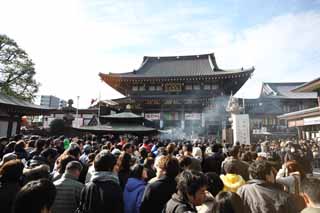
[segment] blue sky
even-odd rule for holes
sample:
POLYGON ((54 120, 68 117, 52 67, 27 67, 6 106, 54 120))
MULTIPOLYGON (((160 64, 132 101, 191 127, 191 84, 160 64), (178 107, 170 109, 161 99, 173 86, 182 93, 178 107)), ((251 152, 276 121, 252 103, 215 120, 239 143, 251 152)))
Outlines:
POLYGON ((39 94, 52 95, 65 99, 80 97, 80 106, 85 108, 89 105, 91 98, 97 98, 100 93, 102 99, 118 98, 122 96, 100 81, 98 76, 98 72, 126 72, 131 71, 139 66, 144 55, 176 55, 197 54, 214 52, 219 66, 226 69, 255 66, 256 70, 253 76, 239 92, 236 96, 253 98, 258 96, 262 82, 308 81, 319 76, 320 58, 320 0, 230 0, 198 1, 138 0, 132 1, 116 0, 112 1, 102 0, 57 0, 53 1, 33 0, 26 1, 20 0, 0 0, 0 33, 6 34, 17 41, 19 45, 27 51, 36 64, 37 80, 42 84, 39 94))

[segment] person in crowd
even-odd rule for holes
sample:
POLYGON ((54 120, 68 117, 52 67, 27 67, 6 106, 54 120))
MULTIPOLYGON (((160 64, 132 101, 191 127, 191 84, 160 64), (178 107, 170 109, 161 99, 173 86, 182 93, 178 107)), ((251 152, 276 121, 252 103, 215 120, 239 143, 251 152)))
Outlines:
POLYGON ((53 183, 47 179, 39 179, 41 180, 32 181, 28 183, 24 186, 21 189, 17 194, 13 207, 13 213, 24 213, 28 212, 33 213, 51 213, 51 207, 55 199, 56 191, 55 187, 53 183))
POLYGON ((131 172, 131 168, 130 170, 131 164, 131 155, 125 152, 119 156, 118 161, 119 170, 118 175, 120 183, 121 188, 124 189, 131 172))
POLYGON ((309 178, 305 178, 302 182, 301 186, 302 192, 305 202, 307 206, 301 213, 319 213, 320 211, 320 179, 318 178, 313 177, 309 178))
POLYGON ((174 156, 174 154, 176 150, 176 144, 174 143, 169 143, 166 147, 166 148, 168 155, 173 156, 174 156))
POLYGON ((146 182, 150 182, 148 181, 150 180, 155 177, 156 177, 156 170, 154 166, 154 159, 151 157, 147 157, 144 162, 144 167, 147 172, 147 177, 146 182))
POLYGON ((188 212, 193 213, 191 212, 197 213, 196 206, 202 205, 206 198, 207 178, 203 173, 191 170, 191 171, 186 170, 181 173, 178 178, 177 189, 177 193, 173 194, 171 199, 167 203, 163 211, 163 212, 168 213, 181 213, 188 212))
POLYGON ((23 180, 24 184, 25 184, 31 181, 37 180, 43 178, 47 179, 51 179, 50 172, 50 168, 48 165, 44 164, 40 164, 38 165, 27 168, 26 167, 23 171, 23 180))
POLYGON ((14 149, 14 154, 16 154, 18 158, 18 159, 22 160, 26 162, 28 159, 28 155, 29 155, 25 149, 26 145, 24 141, 22 140, 20 140, 15 144, 14 149))
POLYGON ((66 169, 64 173, 61 178, 54 182, 55 188, 56 186, 57 193, 55 201, 52 207, 52 212, 55 213, 65 213, 74 212, 77 208, 79 204, 80 200, 80 195, 81 191, 84 186, 83 184, 78 181, 82 168, 82 164, 77 161, 71 161, 66 165, 66 169))
POLYGON ((56 169, 52 174, 52 180, 55 181, 61 178, 65 171, 66 165, 70 162, 76 160, 73 156, 65 154, 60 156, 56 163, 56 169))
POLYGON ((280 184, 283 184, 288 192, 295 194, 299 194, 300 192, 300 188, 302 179, 306 178, 305 177, 304 171, 300 168, 300 166, 297 162, 293 160, 294 161, 289 161, 283 164, 282 168, 278 171, 276 178, 276 182, 280 184))
POLYGON ((2 157, 2 161, 0 163, 0 168, 2 166, 7 162, 11 160, 16 160, 17 159, 17 155, 13 153, 8 153, 6 154, 2 157))
POLYGON ((204 202, 201 206, 198 206, 196 207, 198 212, 201 213, 213 213, 216 207, 216 202, 214 197, 222 190, 224 186, 223 183, 220 178, 216 173, 210 172, 205 174, 207 178, 208 184, 207 182, 207 187, 206 196, 204 202))
POLYGON ((234 174, 240 175, 245 181, 249 180, 249 174, 248 170, 249 164, 245 162, 238 159, 239 151, 240 147, 238 146, 234 146, 230 149, 229 154, 230 156, 227 158, 225 160, 222 164, 222 169, 224 174, 226 174, 227 173, 226 168, 231 166, 230 165, 235 165, 231 167, 236 168, 236 171, 234 171, 234 174))
POLYGON ((201 165, 201 161, 193 156, 192 154, 193 148, 192 144, 188 143, 189 144, 185 144, 182 149, 183 151, 183 155, 185 156, 189 156, 192 160, 192 162, 190 166, 190 170, 200 171, 202 170, 201 165))
POLYGON ((236 192, 237 192, 238 188, 245 184, 245 180, 239 175, 237 174, 239 170, 238 169, 236 164, 229 163, 231 164, 225 164, 225 169, 226 175, 221 174, 220 177, 224 185, 223 191, 236 192))
POLYGON ((216 206, 214 211, 212 212, 219 213, 244 213, 243 209, 244 209, 242 201, 239 195, 233 192, 220 192, 216 197, 216 206))
POLYGON ((116 158, 108 151, 102 151, 96 155, 94 162, 94 166, 95 170, 92 175, 89 183, 87 183, 81 192, 81 195, 79 209, 84 212, 89 211, 93 213, 100 213, 104 212, 113 213, 120 213, 124 212, 123 197, 122 190, 120 186, 119 180, 117 175, 113 173, 114 166, 116 165, 116 158))
POLYGON ((257 160, 251 164, 249 168, 249 172, 252 179, 250 180, 244 185, 238 189, 238 193, 242 199, 244 206, 246 212, 253 213, 258 212, 263 213, 267 213, 271 212, 276 213, 292 213, 299 212, 295 205, 293 198, 290 194, 282 190, 282 188, 275 184, 275 172, 271 164, 264 160, 257 160))
POLYGON ((83 146, 83 154, 81 155, 79 160, 84 164, 87 164, 89 159, 88 160, 88 156, 91 152, 91 145, 87 144, 83 146))
POLYGON ((21 187, 21 180, 20 180, 24 166, 22 162, 19 160, 9 160, 0 167, 0 212, 11 212, 12 207, 14 199, 21 187))
POLYGON ((161 213, 167 201, 171 198, 172 194, 176 192, 176 188, 177 184, 175 178, 179 173, 180 169, 178 160, 176 158, 169 156, 163 156, 159 161, 159 166, 164 174, 159 179, 152 183, 147 185, 142 199, 140 210, 141 213, 161 213))
POLYGON ((155 163, 156 175, 155 177, 149 180, 149 183, 152 183, 158 180, 165 175, 165 163, 167 160, 166 156, 162 155, 160 156, 155 159, 155 163))
POLYGON ((133 168, 129 179, 128 180, 124 190, 124 205, 125 213, 139 213, 140 211, 141 202, 142 198, 145 188, 146 184, 145 180, 147 179, 147 172, 144 168, 144 166, 140 164, 136 164, 133 168))
POLYGON ((54 166, 56 159, 58 155, 58 154, 57 150, 56 150, 52 148, 48 148, 44 149, 40 154, 40 157, 42 157, 45 164, 46 164, 50 167, 50 171, 53 171, 54 166))
POLYGON ((35 148, 34 150, 30 152, 29 159, 31 159, 35 156, 41 155, 39 154, 42 152, 43 148, 45 145, 45 140, 40 138, 36 140, 35 144, 35 148))
POLYGON ((215 144, 211 146, 211 150, 212 154, 204 158, 203 165, 203 172, 207 173, 208 172, 215 172, 216 174, 220 174, 221 172, 221 165, 225 158, 224 154, 222 152, 222 148, 219 144, 215 144))

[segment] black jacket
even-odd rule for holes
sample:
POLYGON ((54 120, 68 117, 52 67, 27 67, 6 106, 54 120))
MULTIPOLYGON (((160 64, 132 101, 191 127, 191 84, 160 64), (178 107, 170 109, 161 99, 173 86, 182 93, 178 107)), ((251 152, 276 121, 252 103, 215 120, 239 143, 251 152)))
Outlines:
POLYGON ((122 190, 119 184, 111 180, 106 181, 90 181, 83 189, 81 193, 80 203, 80 207, 84 212, 97 213, 123 213, 124 211, 123 197, 122 190))
POLYGON ((0 212, 2 213, 9 212, 7 213, 11 212, 11 211, 16 195, 20 189, 20 184, 13 182, 2 182, 1 180, 0 185, 0 212))
POLYGON ((204 173, 211 172, 215 172, 216 174, 220 174, 221 172, 221 166, 223 161, 225 157, 224 157, 223 153, 217 152, 218 153, 213 153, 212 155, 205 158, 203 162, 203 171, 204 173))
POLYGON ((174 178, 170 178, 170 177, 166 176, 162 177, 158 180, 146 186, 141 205, 140 209, 140 213, 161 213, 166 203, 170 200, 172 195, 176 192, 176 182, 174 178))
POLYGON ((163 212, 166 213, 186 213, 184 212, 193 213, 197 213, 197 212, 196 208, 189 203, 185 201, 182 197, 177 194, 174 194, 170 200, 167 203, 163 212))

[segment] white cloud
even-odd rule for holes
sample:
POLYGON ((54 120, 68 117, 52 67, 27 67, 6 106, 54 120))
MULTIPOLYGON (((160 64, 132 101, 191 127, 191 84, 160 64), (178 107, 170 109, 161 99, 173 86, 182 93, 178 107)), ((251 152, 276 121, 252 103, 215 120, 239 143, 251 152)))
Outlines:
POLYGON ((31 0, 27 1, 9 0, 0 0, 0 33, 4 33, 18 42, 26 51, 35 62, 38 80, 42 83, 39 94, 51 94, 66 99, 80 97, 80 107, 87 107, 90 102, 91 98, 98 98, 100 90, 103 98, 114 98, 122 96, 99 81, 98 72, 128 72, 140 66, 143 55, 179 55, 215 52, 219 67, 223 68, 256 67, 255 73, 238 95, 257 96, 261 81, 308 81, 320 74, 316 69, 319 68, 320 44, 317 40, 320 34, 320 13, 312 12, 285 15, 274 18, 267 22, 235 33, 225 17, 206 18, 205 15, 213 13, 208 8, 187 3, 157 11, 155 3, 144 1, 111 1, 57 0, 53 1, 31 0))

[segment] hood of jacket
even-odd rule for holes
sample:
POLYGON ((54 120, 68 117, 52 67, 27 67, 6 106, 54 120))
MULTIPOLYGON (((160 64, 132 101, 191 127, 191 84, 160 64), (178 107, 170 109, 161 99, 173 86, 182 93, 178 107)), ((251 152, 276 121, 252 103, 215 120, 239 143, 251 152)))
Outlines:
POLYGON ((245 180, 239 175, 235 174, 227 174, 225 175, 220 175, 220 178, 223 182, 225 187, 227 187, 227 188, 236 190, 241 186, 245 184, 245 180))
POLYGON ((146 182, 142 180, 135 178, 129 178, 126 185, 126 189, 129 193, 130 192, 137 190, 137 189, 145 186, 146 184, 146 182))
POLYGON ((117 174, 116 176, 113 172, 105 171, 94 171, 92 174, 91 179, 89 180, 93 181, 104 182, 108 181, 112 181, 118 184, 119 184, 119 180, 117 174))

